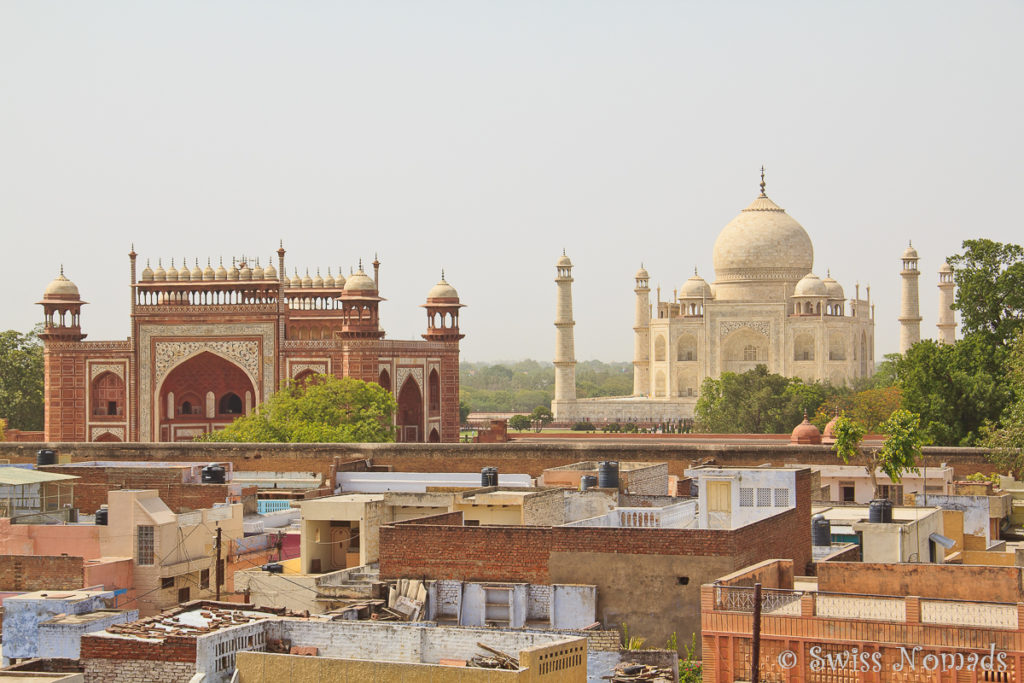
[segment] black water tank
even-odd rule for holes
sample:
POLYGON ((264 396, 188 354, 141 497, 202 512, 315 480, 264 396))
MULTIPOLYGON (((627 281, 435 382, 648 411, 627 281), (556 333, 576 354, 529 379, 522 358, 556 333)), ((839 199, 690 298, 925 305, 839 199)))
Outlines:
POLYGON ((283 568, 282 564, 278 563, 269 563, 261 566, 262 570, 269 573, 283 573, 283 568))
POLYGON ((44 466, 57 464, 57 456, 56 451, 49 449, 41 449, 37 451, 37 466, 44 466))
POLYGON ((499 475, 499 471, 497 467, 489 467, 490 473, 489 486, 497 487, 499 485, 498 480, 499 475))
POLYGON ((812 517, 812 544, 815 546, 831 546, 831 535, 830 522, 821 514, 817 514, 812 517))
POLYGON ((212 483, 223 484, 226 480, 226 471, 223 466, 215 465, 208 465, 202 469, 201 476, 202 483, 212 483))
POLYGON ((101 507, 96 511, 95 518, 95 524, 104 526, 108 525, 108 507, 101 507))
POLYGON ((593 488, 597 487, 598 483, 598 478, 593 475, 582 475, 581 478, 581 482, 580 489, 583 491, 593 488))
POLYGON ((875 499, 870 502, 869 509, 869 522, 874 523, 892 523, 892 517, 893 503, 887 499, 875 499))
POLYGON ((598 486, 601 488, 613 488, 617 489, 619 486, 619 479, 618 475, 619 465, 618 461, 603 461, 598 463, 598 486))

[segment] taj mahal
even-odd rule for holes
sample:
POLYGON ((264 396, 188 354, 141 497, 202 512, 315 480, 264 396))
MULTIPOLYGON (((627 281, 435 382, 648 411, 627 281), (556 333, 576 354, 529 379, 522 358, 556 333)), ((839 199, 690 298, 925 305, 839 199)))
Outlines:
MULTIPOLYGON (((635 273, 634 379, 632 396, 576 399, 572 299, 572 262, 564 252, 556 265, 557 302, 556 317, 555 394, 551 409, 557 421, 623 421, 656 422, 692 418, 702 382, 726 372, 740 373, 765 364, 772 373, 841 385, 873 374, 875 365, 875 317, 869 286, 862 297, 859 284, 848 300, 842 286, 826 271, 824 279, 814 273, 814 244, 803 227, 766 195, 763 168, 759 195, 721 230, 713 247, 714 282, 710 284, 695 271, 667 301, 661 300, 660 287, 652 303, 649 272, 642 267, 635 273)), ((901 352, 920 339, 917 288, 917 252, 911 246, 903 253, 901 327, 901 352)), ((952 300, 952 276, 945 264, 939 282, 947 313, 940 328, 942 340, 953 341, 949 304, 952 300)))

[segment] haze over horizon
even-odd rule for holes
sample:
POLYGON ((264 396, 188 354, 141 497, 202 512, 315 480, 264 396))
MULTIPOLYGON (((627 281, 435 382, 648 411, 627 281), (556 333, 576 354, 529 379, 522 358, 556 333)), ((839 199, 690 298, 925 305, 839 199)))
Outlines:
POLYGON ((869 284, 876 309, 876 361, 898 349, 899 257, 910 239, 921 254, 922 337, 935 337, 937 268, 964 240, 981 237, 1021 243, 1024 233, 1009 209, 1024 183, 1019 115, 1024 108, 1024 45, 1017 35, 1024 19, 1023 4, 743 2, 696 5, 672 2, 360 3, 182 2, 157 5, 109 0, 78 4, 12 0, 0 6, 0 183, 5 190, 0 206, 7 256, 1 279, 9 294, 0 329, 28 330, 43 317, 37 302, 62 263, 87 302, 81 321, 89 340, 122 339, 129 334, 128 250, 134 242, 140 265, 249 256, 268 260, 283 238, 289 274, 344 269, 381 257, 382 325, 390 338, 418 338, 427 326, 421 303, 443 269, 463 300, 464 361, 554 357, 555 261, 564 247, 574 263, 576 358, 627 361, 632 357, 633 275, 642 261, 666 300, 694 271, 713 282, 712 245, 721 229, 757 195, 760 165, 767 166, 767 194, 805 227, 815 246, 815 274, 837 278, 849 297, 869 284))

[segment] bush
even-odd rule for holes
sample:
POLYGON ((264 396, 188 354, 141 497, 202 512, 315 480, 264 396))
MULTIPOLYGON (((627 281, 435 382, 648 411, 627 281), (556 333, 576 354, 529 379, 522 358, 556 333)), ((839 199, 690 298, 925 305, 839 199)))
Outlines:
POLYGON ((622 429, 619 423, 614 422, 606 425, 602 430, 606 433, 619 433, 622 429))
POLYGON ((573 425, 572 430, 575 431, 595 431, 596 427, 592 423, 588 422, 578 422, 573 425))

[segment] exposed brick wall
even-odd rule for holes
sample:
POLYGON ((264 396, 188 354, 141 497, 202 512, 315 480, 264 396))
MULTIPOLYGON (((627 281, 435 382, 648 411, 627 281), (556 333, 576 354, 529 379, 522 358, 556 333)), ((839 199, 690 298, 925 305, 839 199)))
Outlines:
POLYGON ((467 581, 511 581, 544 584, 548 582, 548 559, 550 551, 552 529, 545 527, 521 527, 487 526, 472 527, 450 526, 396 525, 380 527, 380 573, 383 578, 412 578, 455 579, 467 581))
POLYGON ((463 511, 453 511, 455 512, 442 513, 415 518, 395 523, 397 525, 418 525, 463 526, 463 511))
POLYGON ((84 588, 84 562, 83 557, 27 555, 0 555, 0 590, 19 591, 55 590, 68 590, 84 588))
POLYGON ((80 477, 74 484, 74 506, 84 513, 93 514, 101 505, 106 504, 108 491, 126 489, 153 489, 159 491, 161 499, 176 513, 184 512, 212 507, 214 503, 224 503, 230 495, 229 484, 182 483, 182 472, 176 468, 142 467, 76 467, 46 466, 46 471, 80 477))
POLYGON ((168 662, 149 660, 104 659, 83 660, 85 683, 109 683, 115 681, 119 683, 188 683, 196 673, 196 666, 194 662, 168 662))
POLYGON ((83 635, 81 642, 80 660, 88 666, 88 660, 138 660, 191 663, 194 669, 196 658, 196 642, 194 637, 172 636, 165 638, 163 642, 151 642, 138 639, 95 635, 83 635))

